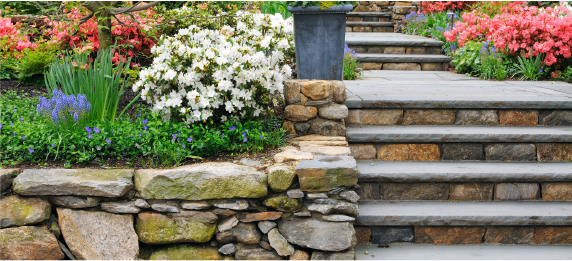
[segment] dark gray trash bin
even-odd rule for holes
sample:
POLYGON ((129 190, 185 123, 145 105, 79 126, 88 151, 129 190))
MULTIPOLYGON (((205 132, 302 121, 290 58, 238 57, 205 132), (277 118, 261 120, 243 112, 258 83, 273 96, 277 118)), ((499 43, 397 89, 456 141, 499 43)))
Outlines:
POLYGON ((340 5, 321 11, 319 6, 304 7, 296 6, 288 6, 288 10, 294 15, 294 24, 296 60, 296 66, 299 80, 300 79, 343 80, 343 65, 345 36, 346 14, 354 8, 350 3, 346 5, 340 5))

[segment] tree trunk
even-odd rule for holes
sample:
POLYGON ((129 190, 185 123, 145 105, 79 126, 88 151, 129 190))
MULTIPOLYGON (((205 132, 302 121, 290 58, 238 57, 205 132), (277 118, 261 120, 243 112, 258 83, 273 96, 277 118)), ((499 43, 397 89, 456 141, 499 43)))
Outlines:
POLYGON ((112 24, 111 22, 112 16, 109 12, 108 8, 114 7, 118 5, 118 2, 104 1, 95 1, 93 2, 89 2, 86 6, 91 12, 96 13, 96 18, 98 29, 99 49, 106 49, 113 45, 112 38, 111 28, 112 24))

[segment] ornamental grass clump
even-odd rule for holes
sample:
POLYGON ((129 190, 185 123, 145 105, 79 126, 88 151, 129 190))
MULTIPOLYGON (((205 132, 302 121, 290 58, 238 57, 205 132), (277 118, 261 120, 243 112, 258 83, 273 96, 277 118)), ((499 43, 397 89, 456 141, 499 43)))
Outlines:
POLYGON ((88 117, 91 110, 91 105, 86 96, 81 94, 75 95, 66 95, 60 90, 54 89, 52 93, 52 98, 48 100, 48 99, 42 96, 39 97, 39 102, 37 106, 37 112, 40 117, 55 125, 68 127, 81 124, 88 117))

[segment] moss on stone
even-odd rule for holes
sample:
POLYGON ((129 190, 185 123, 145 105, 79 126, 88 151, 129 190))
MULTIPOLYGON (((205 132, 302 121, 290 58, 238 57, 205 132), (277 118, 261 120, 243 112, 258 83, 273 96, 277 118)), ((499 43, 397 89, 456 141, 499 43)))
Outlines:
POLYGON ((173 219, 161 214, 156 214, 143 213, 138 216, 135 227, 140 241, 149 244, 160 244, 185 242, 202 243, 210 241, 216 229, 216 224, 203 223, 198 221, 177 219, 173 219), (141 218, 143 214, 145 218, 141 218))
POLYGON ((0 207, 1 211, 0 216, 0 220, 11 220, 9 221, 2 221, 3 225, 12 226, 21 226, 35 224, 43 221, 49 219, 51 212, 51 204, 46 200, 39 198, 29 198, 21 197, 17 195, 13 195, 0 200, 0 207))
POLYGON ((270 207, 277 209, 280 211, 287 212, 296 212, 300 210, 302 206, 300 200, 296 199, 291 199, 284 195, 277 195, 279 196, 275 196, 271 197, 264 201, 264 205, 270 207))
POLYGON ((267 168, 268 176, 268 184, 270 188, 273 192, 283 192, 287 190, 291 186, 294 181, 296 177, 296 173, 295 172, 294 167, 285 165, 275 165, 267 168))
POLYGON ((176 244, 168 246, 159 248, 155 250, 149 259, 152 260, 220 260, 223 258, 216 248, 204 246, 200 246, 189 244, 176 244))

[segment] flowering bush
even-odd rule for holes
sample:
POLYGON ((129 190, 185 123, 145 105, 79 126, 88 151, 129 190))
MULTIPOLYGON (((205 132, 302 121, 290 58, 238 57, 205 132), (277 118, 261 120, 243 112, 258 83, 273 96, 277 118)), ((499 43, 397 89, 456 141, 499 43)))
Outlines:
POLYGON ((36 109, 39 116, 45 119, 55 125, 71 125, 78 122, 82 119, 87 117, 91 110, 91 105, 87 100, 86 95, 79 94, 77 95, 66 95, 58 89, 54 89, 52 93, 52 98, 49 100, 42 96, 39 97, 39 102, 36 109))
POLYGON ((362 76, 362 70, 359 66, 359 62, 357 60, 357 53, 353 50, 349 48, 347 44, 345 44, 344 49, 344 60, 343 79, 346 80, 354 80, 362 76))
POLYGON ((563 58, 571 57, 572 37, 572 16, 567 8, 562 6, 554 8, 542 8, 514 5, 503 9, 504 13, 497 15, 492 18, 488 15, 474 11, 463 14, 463 22, 457 22, 452 30, 444 33, 448 41, 458 41, 460 47, 470 41, 484 39, 493 41, 496 47, 503 52, 513 55, 524 53, 527 58, 530 52, 535 56, 545 54, 544 64, 551 66, 563 58))
POLYGON ((257 116, 269 109, 267 105, 277 104, 276 97, 283 87, 283 81, 291 76, 291 68, 285 63, 294 50, 293 41, 293 22, 291 18, 285 20, 279 15, 243 14, 238 18, 236 29, 226 25, 220 30, 202 29, 196 26, 191 26, 187 29, 182 29, 172 37, 164 37, 151 50, 155 57, 151 66, 141 71, 139 80, 132 86, 135 92, 141 92, 142 99, 153 105, 153 111, 160 112, 164 120, 169 120, 173 116, 190 123, 215 119, 223 121, 230 119, 236 119, 257 116))
POLYGON ((227 4, 227 2, 213 2, 198 4, 190 2, 190 6, 186 5, 179 8, 166 11, 162 14, 164 21, 171 21, 160 27, 162 34, 171 36, 177 33, 179 29, 189 28, 192 24, 204 29, 219 30, 225 25, 235 28, 237 20, 230 17, 235 15, 238 10, 238 6, 234 4, 227 4), (214 19, 205 17, 219 17, 221 18, 214 19))
POLYGON ((0 54, 4 56, 14 52, 18 52, 28 48, 32 48, 33 49, 37 48, 37 44, 33 44, 29 39, 29 36, 22 34, 19 24, 13 24, 10 18, 4 18, 0 17, 0 41, 0 54))
POLYGON ((432 13, 445 11, 449 11, 464 10, 476 2, 472 1, 423 1, 422 3, 421 1, 422 7, 422 12, 426 14, 428 13, 432 13))

